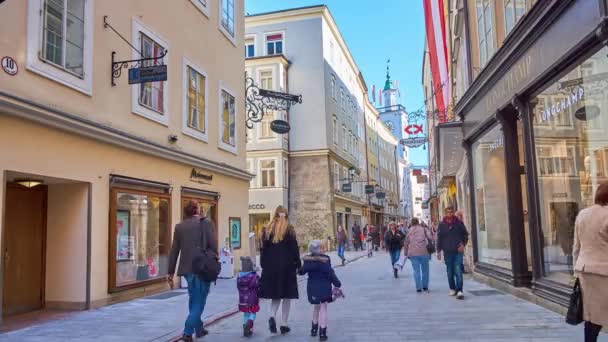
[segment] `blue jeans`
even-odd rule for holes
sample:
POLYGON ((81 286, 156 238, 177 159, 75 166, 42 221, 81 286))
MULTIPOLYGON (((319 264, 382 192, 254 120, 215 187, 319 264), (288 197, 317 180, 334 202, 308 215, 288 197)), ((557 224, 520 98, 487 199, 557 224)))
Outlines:
POLYGON ((254 321, 255 321, 256 317, 256 313, 245 313, 247 312, 243 313, 244 323, 245 324, 247 324, 249 320, 254 321))
POLYGON ((344 255, 345 251, 345 245, 338 245, 338 248, 337 253, 340 258, 344 260, 345 259, 344 255))
POLYGON ((450 289, 458 292, 463 290, 463 253, 444 253, 444 257, 446 266, 449 285, 450 289))
POLYGON ((393 267, 399 260, 401 253, 401 249, 397 249, 395 250, 391 250, 389 251, 391 259, 391 263, 393 267))
POLYGON ((188 284, 189 304, 189 314, 185 323, 184 334, 191 335, 203 328, 203 323, 201 318, 210 288, 210 282, 203 281, 199 276, 193 274, 189 274, 185 276, 188 284))
POLYGON ((416 290, 429 289, 429 267, 430 255, 422 255, 420 256, 415 256, 409 257, 411 263, 413 268, 416 290))

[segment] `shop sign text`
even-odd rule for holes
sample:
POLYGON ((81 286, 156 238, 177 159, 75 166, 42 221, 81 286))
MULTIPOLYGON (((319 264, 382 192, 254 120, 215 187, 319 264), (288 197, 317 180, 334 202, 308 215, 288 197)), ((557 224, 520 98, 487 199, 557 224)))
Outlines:
POLYGON ((210 183, 213 179, 213 175, 208 175, 203 173, 199 170, 193 168, 191 172, 190 179, 191 181, 196 182, 202 184, 210 184, 210 183))
POLYGON ((249 210, 262 210, 266 208, 264 204, 250 204, 249 206, 249 210))
POLYGON ((583 100, 584 92, 584 88, 580 86, 572 90, 571 94, 566 97, 560 101, 552 104, 552 105, 541 112, 540 117, 542 121, 546 121, 558 115, 563 111, 565 111, 574 106, 579 102, 583 100))

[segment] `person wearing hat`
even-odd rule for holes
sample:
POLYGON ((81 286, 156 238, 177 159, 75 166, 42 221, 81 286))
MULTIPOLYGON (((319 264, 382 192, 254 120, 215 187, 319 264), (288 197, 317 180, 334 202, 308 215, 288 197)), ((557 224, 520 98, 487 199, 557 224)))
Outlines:
POLYGON ((307 288, 307 292, 309 303, 313 305, 313 315, 311 333, 312 337, 319 335, 320 341, 327 341, 328 303, 333 302, 333 296, 332 285, 337 288, 341 288, 341 282, 337 277, 331 265, 331 260, 329 256, 322 254, 321 240, 312 240, 309 245, 309 250, 310 254, 303 257, 303 265, 300 271, 301 275, 308 274, 307 288))
POLYGON ((250 337, 253 332, 253 327, 257 312, 259 312, 259 300, 258 296, 259 278, 257 274, 251 257, 247 256, 240 257, 241 265, 241 271, 238 276, 237 281, 237 286, 239 294, 239 311, 243 312, 244 322, 243 329, 245 337, 250 337))

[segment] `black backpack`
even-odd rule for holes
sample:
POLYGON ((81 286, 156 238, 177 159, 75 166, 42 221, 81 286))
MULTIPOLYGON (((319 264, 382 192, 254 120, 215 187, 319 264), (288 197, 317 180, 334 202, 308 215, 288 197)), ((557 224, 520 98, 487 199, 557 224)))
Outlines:
POLYGON ((200 245, 195 248, 197 248, 192 261, 192 272, 207 282, 214 282, 216 281, 221 270, 221 265, 216 254, 211 250, 207 248, 206 234, 204 234, 203 218, 200 223, 201 227, 200 232, 201 232, 200 245))

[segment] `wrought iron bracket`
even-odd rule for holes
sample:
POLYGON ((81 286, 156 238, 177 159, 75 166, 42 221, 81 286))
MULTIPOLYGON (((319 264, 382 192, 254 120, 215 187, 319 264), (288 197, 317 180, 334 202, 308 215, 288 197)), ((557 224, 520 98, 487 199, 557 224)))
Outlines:
POLYGON ((161 55, 157 57, 137 59, 133 60, 119 61, 115 61, 116 52, 112 50, 111 56, 112 72, 112 76, 111 85, 116 87, 115 79, 120 78, 122 73, 122 69, 135 68, 144 66, 163 65, 158 63, 157 62, 165 57, 169 50, 165 50, 161 55), (145 63, 150 62, 152 63, 145 63))
POLYGON ((268 93, 270 92, 259 88, 255 83, 254 79, 250 77, 246 77, 245 81, 246 98, 246 124, 247 128, 252 129, 254 123, 258 123, 262 121, 263 117, 267 111, 284 111, 289 110, 291 106, 302 102, 302 95, 298 96, 287 94, 271 92, 276 95, 264 95, 260 93, 268 93))

